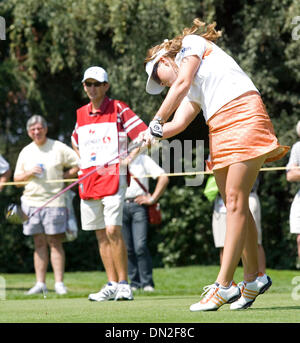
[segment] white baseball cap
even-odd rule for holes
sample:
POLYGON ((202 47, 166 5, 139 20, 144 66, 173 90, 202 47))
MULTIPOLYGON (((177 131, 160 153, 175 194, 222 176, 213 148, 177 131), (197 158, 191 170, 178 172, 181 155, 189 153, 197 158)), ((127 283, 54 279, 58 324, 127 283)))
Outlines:
POLYGON ((160 49, 155 56, 156 57, 147 63, 145 68, 148 75, 148 79, 146 85, 146 92, 153 95, 159 94, 164 90, 165 86, 162 86, 153 80, 152 75, 154 65, 158 62, 161 57, 167 53, 168 52, 164 49, 160 49))
POLYGON ((97 66, 92 66, 94 67, 89 67, 84 73, 84 78, 83 76, 82 82, 90 78, 94 79, 100 82, 108 82, 108 76, 106 71, 102 68, 97 66))

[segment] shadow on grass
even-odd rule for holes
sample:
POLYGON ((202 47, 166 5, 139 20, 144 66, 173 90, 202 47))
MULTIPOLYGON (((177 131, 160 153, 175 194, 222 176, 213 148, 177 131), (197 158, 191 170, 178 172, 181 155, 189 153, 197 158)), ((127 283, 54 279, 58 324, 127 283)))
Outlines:
MULTIPOLYGON (((25 291, 25 292, 29 290, 31 288, 29 287, 30 288, 26 287, 28 288, 22 287, 6 287, 6 291, 25 291)), ((47 293, 55 293, 55 291, 50 289, 47 289, 47 293)), ((40 293, 36 293, 37 295, 39 294, 43 294, 41 291, 40 293)), ((36 294, 31 294, 34 295, 36 294)))
POLYGON ((21 287, 6 287, 6 291, 28 291, 29 288, 21 287))
POLYGON ((146 300, 144 301, 148 300, 152 301, 156 300, 161 301, 166 301, 178 299, 179 300, 187 299, 191 299, 195 300, 195 296, 183 296, 185 297, 179 296, 165 296, 147 295, 137 295, 139 296, 134 296, 135 298, 135 300, 146 300))

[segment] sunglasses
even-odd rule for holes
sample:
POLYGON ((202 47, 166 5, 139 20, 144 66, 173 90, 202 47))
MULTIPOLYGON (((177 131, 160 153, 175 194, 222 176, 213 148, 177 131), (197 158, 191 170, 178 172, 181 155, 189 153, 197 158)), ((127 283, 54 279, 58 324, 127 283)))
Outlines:
POLYGON ((105 82, 86 82, 88 81, 84 82, 87 87, 92 87, 92 86, 96 87, 100 87, 102 85, 107 83, 105 82))
POLYGON ((151 76, 154 81, 160 85, 162 83, 158 75, 158 68, 160 61, 159 61, 156 63, 155 64, 153 68, 152 74, 151 76))

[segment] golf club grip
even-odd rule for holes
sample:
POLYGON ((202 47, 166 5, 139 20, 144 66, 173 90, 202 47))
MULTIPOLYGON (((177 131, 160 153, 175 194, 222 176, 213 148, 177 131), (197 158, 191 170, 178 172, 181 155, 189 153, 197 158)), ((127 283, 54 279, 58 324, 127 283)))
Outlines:
POLYGON ((139 147, 143 145, 143 141, 140 142, 138 142, 129 144, 128 149, 114 158, 104 164, 97 167, 89 172, 85 175, 62 190, 55 195, 51 198, 44 204, 40 207, 35 210, 29 217, 30 218, 40 211, 50 203, 63 194, 79 183, 86 178, 100 169, 105 167, 110 163, 116 159, 123 157, 127 157, 130 152, 139 147))

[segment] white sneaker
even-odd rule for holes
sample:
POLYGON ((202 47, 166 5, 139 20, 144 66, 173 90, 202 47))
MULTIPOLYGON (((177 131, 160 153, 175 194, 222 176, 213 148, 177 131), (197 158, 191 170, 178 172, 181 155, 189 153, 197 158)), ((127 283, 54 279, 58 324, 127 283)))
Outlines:
POLYGON ((64 295, 67 294, 67 289, 63 282, 56 282, 55 285, 55 292, 60 295, 64 295))
POLYGON ((246 309, 252 305, 258 295, 262 294, 272 285, 272 281, 268 275, 264 274, 263 275, 259 275, 253 282, 247 282, 243 281, 238 285, 240 288, 242 296, 235 302, 231 304, 230 308, 231 310, 235 310, 246 309))
POLYGON ((229 288, 224 288, 217 283, 203 287, 204 291, 201 296, 204 296, 202 300, 190 306, 190 311, 194 312, 195 311, 212 311, 219 310, 217 309, 226 303, 231 303, 237 300, 241 295, 240 290, 233 281, 232 284, 229 288))
POLYGON ((114 300, 117 293, 118 285, 117 283, 108 282, 98 293, 89 294, 88 299, 91 301, 99 301, 97 302, 103 301, 114 300))
POLYGON ((155 290, 153 286, 149 285, 147 286, 146 286, 142 289, 146 292, 154 292, 154 290, 155 290))
POLYGON ((116 302, 117 301, 122 300, 134 300, 132 290, 129 284, 120 284, 119 282, 118 286, 117 293, 115 297, 116 302))
POLYGON ((44 294, 48 292, 47 288, 45 283, 41 282, 37 282, 31 289, 24 294, 29 295, 41 293, 45 293, 44 294))

